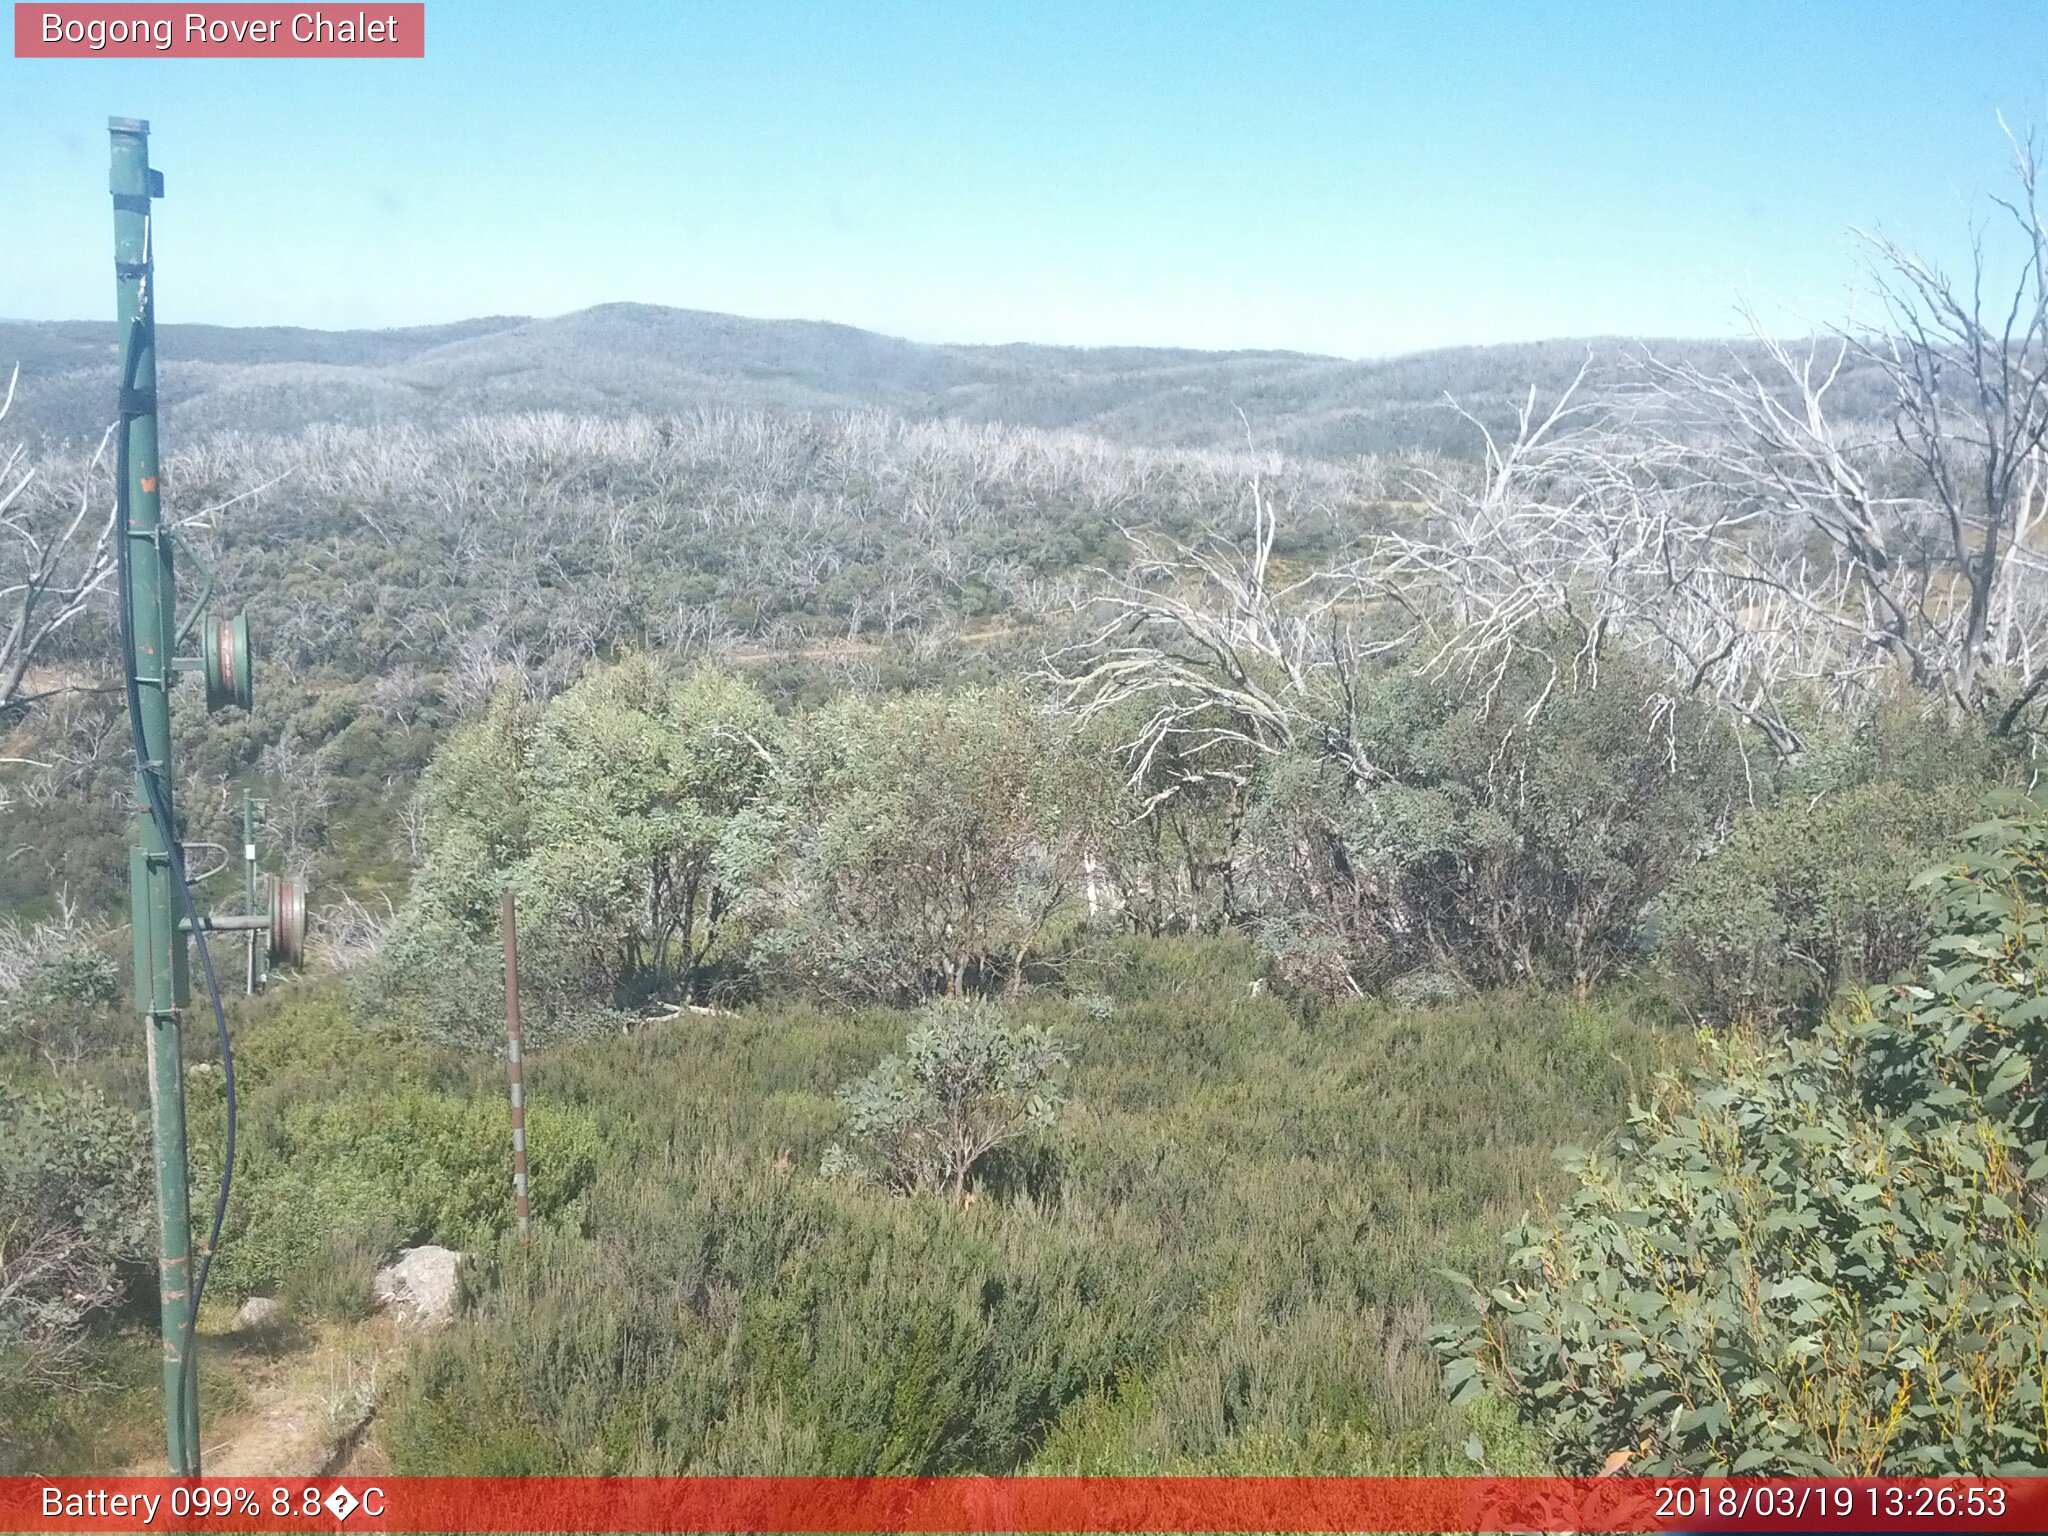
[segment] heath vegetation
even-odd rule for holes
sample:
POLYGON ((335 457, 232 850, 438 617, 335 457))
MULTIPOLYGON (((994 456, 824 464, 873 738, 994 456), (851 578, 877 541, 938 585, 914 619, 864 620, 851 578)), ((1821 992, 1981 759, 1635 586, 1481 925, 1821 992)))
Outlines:
MULTIPOLYGON (((242 1138, 214 1305, 271 1294, 302 1318, 360 1316, 377 1263, 424 1239, 476 1253, 460 1319, 383 1382, 376 1435, 403 1472, 1382 1472, 1438 1470, 1942 1472, 2048 1467, 2048 1364, 2042 1356, 2044 813, 2032 798, 2048 701, 2048 251, 2025 151, 2007 215, 2023 259, 1950 279, 1899 249, 1872 250, 1892 306, 1880 331, 1593 363, 1501 353, 1468 415, 1375 455, 1329 449, 1326 374, 1288 359, 1236 358, 1300 405, 1269 434, 1180 431, 1151 383, 1129 385, 1148 430, 1115 432, 1104 358, 1027 388, 1035 355, 917 359, 982 406, 782 409, 469 409, 185 438, 165 468, 192 539, 249 606, 264 668, 253 715, 184 723, 187 837, 195 847, 239 838, 231 782, 261 786, 266 853, 326 891, 323 963, 234 1010, 242 1138), (498 923, 504 889, 521 910, 536 1238, 508 1242, 498 923)), ((149 1344, 140 1070, 118 965, 128 765, 101 590, 107 470, 86 434, 3 455, 5 747, 0 807, 0 1470, 100 1465, 149 1344)), ((224 1108, 210 1042, 192 1040, 196 1185, 218 1173, 224 1108)), ((351 364, 416 393, 440 342, 378 341, 351 364)), ((835 351, 788 374, 814 392, 866 375, 835 351)), ((472 339, 518 352, 539 333, 490 321, 472 339)), ((599 311, 599 332, 668 322, 599 311)))

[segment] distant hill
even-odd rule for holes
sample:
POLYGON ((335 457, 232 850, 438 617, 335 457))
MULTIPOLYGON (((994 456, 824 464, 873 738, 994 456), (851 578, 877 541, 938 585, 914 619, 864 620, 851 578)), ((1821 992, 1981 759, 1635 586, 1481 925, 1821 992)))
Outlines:
MULTIPOLYGON (((1248 424, 1259 445, 1317 457, 1423 448, 1470 454, 1476 436, 1445 403, 1447 393, 1487 420, 1502 420, 1529 386, 1557 390, 1589 356, 1609 366, 1636 343, 1614 338, 1449 349, 1368 362, 1281 351, 1210 352, 1162 348, 926 345, 826 322, 755 319, 637 304, 609 304, 554 318, 491 317, 438 326, 369 332, 169 324, 159 331, 160 392, 168 430, 183 434, 287 431, 312 422, 420 422, 524 410, 669 413, 721 407, 832 411, 878 407, 908 416, 1078 429, 1123 442, 1163 446, 1242 444, 1248 424)), ((0 322, 0 369, 20 362, 23 388, 10 423, 33 433, 72 438, 98 434, 111 414, 116 345, 112 322, 0 322)), ((1659 352, 1719 353, 1719 344, 1657 342, 1659 352)))

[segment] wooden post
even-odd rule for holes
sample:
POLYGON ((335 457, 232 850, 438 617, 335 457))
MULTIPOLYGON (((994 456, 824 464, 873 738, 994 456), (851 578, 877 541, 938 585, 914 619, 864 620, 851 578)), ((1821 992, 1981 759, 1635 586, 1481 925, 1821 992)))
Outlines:
POLYGON ((507 887, 501 897, 508 1046, 508 1071, 513 1147, 513 1186, 516 1221, 522 1248, 530 1246, 530 1217, 522 1053, 518 1004, 518 982, 514 893, 507 887))

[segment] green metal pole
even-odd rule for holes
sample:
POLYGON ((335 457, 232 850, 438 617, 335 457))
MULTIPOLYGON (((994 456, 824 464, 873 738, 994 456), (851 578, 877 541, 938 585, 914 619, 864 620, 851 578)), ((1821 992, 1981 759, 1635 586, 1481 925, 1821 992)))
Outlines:
POLYGON ((119 327, 123 386, 119 427, 125 450, 128 517, 123 530, 130 573, 129 610, 143 743, 137 771, 138 845, 131 854, 131 914, 135 940, 136 992, 147 1040, 160 1237, 161 1318, 168 1460, 174 1476, 199 1475, 196 1371, 186 1372, 192 1281, 181 1013, 187 994, 184 936, 179 932, 168 846, 172 827, 160 824, 152 800, 168 822, 173 802, 169 691, 174 677, 175 575, 171 543, 161 527, 157 430, 151 202, 162 193, 162 179, 149 165, 146 122, 109 119, 119 327))

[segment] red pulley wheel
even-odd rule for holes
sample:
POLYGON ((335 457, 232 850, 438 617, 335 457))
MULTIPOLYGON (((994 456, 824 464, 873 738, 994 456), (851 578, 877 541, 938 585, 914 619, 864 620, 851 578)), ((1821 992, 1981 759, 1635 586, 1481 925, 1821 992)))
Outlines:
POLYGON ((274 966, 302 967, 304 962, 307 921, 304 889, 297 880, 280 877, 271 880, 269 924, 269 957, 274 966))
POLYGON ((201 625, 208 708, 214 710, 231 706, 247 710, 253 703, 251 654, 248 621, 244 614, 228 618, 205 618, 201 625))

